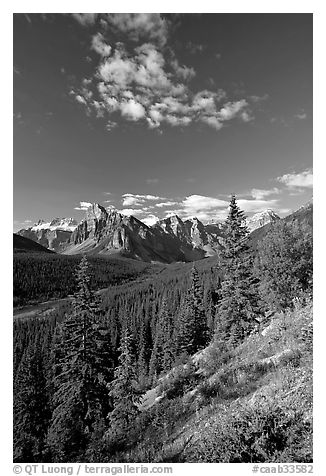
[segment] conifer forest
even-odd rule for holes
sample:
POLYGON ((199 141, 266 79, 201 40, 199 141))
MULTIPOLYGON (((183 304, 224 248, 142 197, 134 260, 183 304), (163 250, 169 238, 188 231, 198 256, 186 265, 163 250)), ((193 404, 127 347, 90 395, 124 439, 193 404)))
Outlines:
POLYGON ((288 462, 312 463, 312 222, 310 218, 312 207, 263 227, 256 238, 247 228, 245 215, 238 203, 236 196, 232 195, 223 228, 223 239, 219 250, 214 256, 190 262, 154 263, 123 257, 26 253, 14 253, 14 377, 14 461, 19 463, 62 462, 171 462, 239 463, 288 462), (54 303, 59 302, 43 314, 25 315, 18 312, 46 301, 54 303))

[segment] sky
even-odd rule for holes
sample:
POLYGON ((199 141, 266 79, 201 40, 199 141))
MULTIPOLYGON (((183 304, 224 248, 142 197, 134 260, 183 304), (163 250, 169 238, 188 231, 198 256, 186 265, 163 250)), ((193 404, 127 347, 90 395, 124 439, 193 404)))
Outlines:
POLYGON ((183 218, 196 216, 204 222, 224 220, 230 195, 236 193, 239 205, 249 215, 270 208, 283 217, 312 198, 312 14, 93 14, 14 14, 13 32, 14 124, 14 231, 28 227, 42 218, 47 221, 55 217, 73 217, 81 221, 88 205, 95 202, 133 215, 149 224, 174 213, 183 218))

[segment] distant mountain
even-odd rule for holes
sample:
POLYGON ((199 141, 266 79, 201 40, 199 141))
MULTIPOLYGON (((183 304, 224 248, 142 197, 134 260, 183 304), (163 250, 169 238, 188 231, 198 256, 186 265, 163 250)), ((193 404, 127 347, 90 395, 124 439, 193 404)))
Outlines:
POLYGON ((54 231, 68 231, 73 232, 77 226, 77 224, 78 224, 76 220, 72 218, 55 218, 50 222, 46 222, 42 219, 40 220, 30 228, 32 232, 33 231, 47 230, 54 231))
MULTIPOLYGON (((224 227, 223 223, 214 223, 204 224, 197 218, 182 220, 177 214, 158 221, 153 225, 148 226, 133 216, 126 216, 113 209, 107 209, 95 202, 86 211, 86 217, 78 224, 73 218, 56 218, 48 222, 41 220, 30 228, 20 230, 17 234, 34 241, 51 250, 70 255, 84 253, 93 255, 100 254, 116 254, 148 262, 152 261, 168 263, 179 261, 192 261, 211 256, 217 255, 223 243, 224 227)), ((256 243, 265 232, 265 228, 280 218, 276 213, 269 209, 263 212, 257 213, 247 220, 247 226, 251 232, 252 242, 256 243)), ((299 210, 300 214, 305 212, 299 210)))
POLYGON ((19 230, 17 234, 32 240, 53 251, 59 252, 63 251, 73 232, 77 226, 77 221, 72 218, 56 218, 49 222, 45 222, 44 220, 40 220, 30 228, 19 230))
MULTIPOLYGON (((69 254, 83 253, 94 254, 110 254, 118 252, 122 255, 146 261, 172 262, 177 261, 190 261, 206 257, 206 251, 195 243, 194 238, 197 228, 197 224, 184 222, 177 216, 167 218, 150 227, 133 216, 125 216, 114 210, 107 210, 99 204, 93 204, 86 212, 86 218, 80 223, 72 234, 64 253, 69 254)), ((199 227, 203 226, 200 222, 199 227)))
POLYGON ((39 253, 50 253, 52 254, 53 252, 32 240, 14 233, 13 236, 13 252, 16 253, 28 253, 32 252, 39 253))
POLYGON ((255 214, 247 220, 246 224, 250 232, 252 232, 257 229, 262 227, 269 223, 272 223, 280 219, 280 218, 273 210, 269 209, 266 210, 255 214))
MULTIPOLYGON (((313 203, 312 199, 297 210, 285 217, 281 219, 287 222, 297 221, 300 223, 305 223, 313 227, 313 203)), ((264 238, 270 229, 271 229, 272 223, 268 223, 260 228, 255 229, 250 235, 250 239, 252 247, 256 248, 258 241, 264 238)))

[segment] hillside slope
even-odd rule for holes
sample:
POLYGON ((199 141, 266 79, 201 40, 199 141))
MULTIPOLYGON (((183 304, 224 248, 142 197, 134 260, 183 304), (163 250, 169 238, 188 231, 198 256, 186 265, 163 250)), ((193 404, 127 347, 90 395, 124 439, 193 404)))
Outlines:
POLYGON ((53 254, 54 252, 46 248, 40 244, 28 238, 19 235, 14 233, 13 236, 13 252, 16 253, 48 253, 53 254))
POLYGON ((192 357, 188 363, 175 368, 159 381, 157 386, 146 393, 140 406, 142 413, 139 425, 147 428, 138 435, 130 449, 117 455, 115 461, 186 462, 312 462, 312 305, 310 301, 303 304, 298 301, 293 311, 275 315, 272 320, 232 351, 223 350, 214 344, 192 357))

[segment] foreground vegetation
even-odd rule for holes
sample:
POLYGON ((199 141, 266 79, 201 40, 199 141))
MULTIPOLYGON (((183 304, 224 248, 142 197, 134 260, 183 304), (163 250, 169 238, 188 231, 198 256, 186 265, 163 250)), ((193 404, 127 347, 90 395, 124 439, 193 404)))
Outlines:
POLYGON ((14 331, 14 430, 14 457, 16 462, 73 462, 77 461, 110 462, 312 462, 312 302, 312 234, 310 226, 296 222, 276 224, 258 246, 257 255, 250 251, 243 213, 232 196, 226 227, 227 234, 219 261, 162 268, 154 275, 109 289, 100 302, 91 287, 90 266, 85 257, 79 265, 73 302, 58 309, 46 319, 16 321, 14 331))

